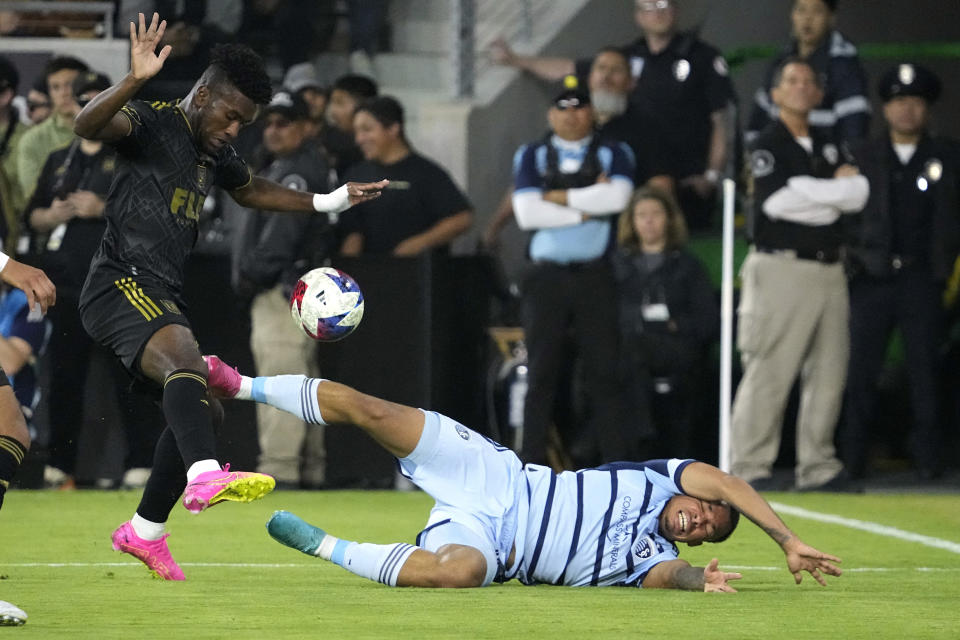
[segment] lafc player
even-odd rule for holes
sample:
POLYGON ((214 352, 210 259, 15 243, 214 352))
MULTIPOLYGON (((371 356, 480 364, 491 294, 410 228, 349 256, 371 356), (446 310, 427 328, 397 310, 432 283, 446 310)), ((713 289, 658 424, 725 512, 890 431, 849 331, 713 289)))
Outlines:
POLYGON ((162 386, 162 405, 167 425, 157 445, 152 473, 134 517, 120 526, 112 536, 114 548, 139 558, 163 579, 179 580, 185 577, 166 547, 165 521, 182 493, 184 507, 195 513, 224 500, 243 502, 258 499, 273 489, 275 479, 262 474, 231 471, 218 463, 207 386, 207 370, 181 303, 184 264, 196 240, 199 212, 212 185, 219 185, 244 207, 278 211, 338 211, 378 195, 387 182, 346 184, 330 194, 301 193, 252 175, 231 144, 243 126, 252 122, 271 96, 270 82, 258 55, 243 45, 226 45, 214 50, 210 65, 185 98, 172 104, 132 100, 144 83, 159 72, 172 49, 169 45, 155 53, 167 25, 155 12, 148 26, 142 13, 138 25, 130 24, 131 70, 122 80, 97 96, 76 116, 75 131, 80 136, 115 144, 118 158, 117 172, 106 202, 107 230, 92 263, 79 303, 84 326, 94 339, 112 350, 132 374, 162 386))

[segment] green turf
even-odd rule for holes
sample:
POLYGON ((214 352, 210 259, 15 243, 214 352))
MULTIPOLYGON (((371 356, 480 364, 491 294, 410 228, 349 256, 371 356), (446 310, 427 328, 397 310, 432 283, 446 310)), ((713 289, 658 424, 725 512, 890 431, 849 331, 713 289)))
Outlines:
MULTIPOLYGON (((366 492, 279 492, 251 505, 226 504, 194 517, 178 507, 169 524, 171 549, 188 576, 184 584, 151 580, 145 567, 110 549, 109 532, 132 513, 138 498, 136 493, 83 491, 71 493, 17 491, 9 493, 0 518, 0 598, 17 604, 31 615, 25 628, 0 632, 26 638, 190 638, 603 638, 960 638, 960 554, 833 525, 791 517, 785 519, 810 543, 842 557, 847 573, 821 589, 808 576, 798 588, 783 566, 781 551, 748 522, 726 543, 682 550, 682 557, 701 565, 716 554, 723 566, 744 568, 737 595, 615 589, 578 589, 512 584, 467 591, 393 589, 363 580, 321 560, 313 560, 270 540, 263 525, 274 509, 289 509, 343 537, 379 542, 413 541, 431 504, 422 493, 366 492)), ((955 542, 960 541, 960 496, 876 495, 863 496, 771 494, 770 499, 811 510, 874 522, 955 542)))

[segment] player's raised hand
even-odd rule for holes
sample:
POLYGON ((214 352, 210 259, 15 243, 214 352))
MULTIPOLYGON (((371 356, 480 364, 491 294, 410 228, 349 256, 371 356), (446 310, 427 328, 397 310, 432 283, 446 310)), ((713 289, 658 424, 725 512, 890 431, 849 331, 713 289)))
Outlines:
POLYGON ((145 17, 143 13, 139 13, 139 28, 131 21, 130 26, 131 56, 131 73, 136 80, 146 80, 156 75, 160 70, 173 49, 170 45, 164 46, 158 54, 155 53, 156 47, 162 40, 167 24, 166 20, 160 21, 158 13, 154 12, 149 28, 145 23, 145 17))
POLYGON ((728 585, 728 581, 734 580, 743 578, 741 573, 721 571, 718 566, 718 559, 714 557, 704 569, 704 592, 717 592, 736 593, 735 589, 728 585))
POLYGON ((21 263, 11 258, 0 273, 0 279, 9 284, 24 291, 28 301, 29 308, 33 309, 35 304, 40 303, 42 312, 46 313, 47 309, 55 303, 56 295, 56 290, 54 285, 42 270, 21 263))
POLYGON ((389 184, 389 180, 382 180, 377 182, 365 183, 349 182, 346 184, 350 205, 354 205, 380 196, 384 188, 389 184))
POLYGON ((840 563, 841 559, 835 556, 824 553, 804 543, 797 538, 793 538, 784 545, 784 549, 787 559, 788 568, 793 575, 797 584, 801 584, 803 571, 808 571, 820 585, 827 586, 822 574, 834 576, 840 576, 843 571, 832 563, 840 563))

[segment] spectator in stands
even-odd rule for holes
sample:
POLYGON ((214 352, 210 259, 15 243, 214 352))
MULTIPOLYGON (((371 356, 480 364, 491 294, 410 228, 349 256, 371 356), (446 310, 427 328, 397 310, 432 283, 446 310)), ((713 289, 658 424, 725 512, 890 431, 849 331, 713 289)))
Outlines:
POLYGON ((18 232, 20 215, 24 202, 24 196, 21 191, 16 169, 16 150, 27 128, 21 121, 19 114, 13 103, 19 81, 19 74, 16 68, 8 58, 0 55, 0 250, 13 255, 18 232))
MULTIPOLYGON (((82 429, 88 373, 93 356, 101 348, 94 343, 83 328, 78 310, 79 297, 92 258, 98 247, 106 225, 103 215, 106 196, 114 176, 115 151, 101 142, 74 137, 68 145, 51 153, 43 167, 35 190, 26 208, 28 224, 42 242, 40 256, 44 269, 57 288, 60 303, 48 312, 53 328, 49 346, 49 391, 47 398, 50 429, 49 462, 44 475, 48 485, 66 489, 74 488, 79 435, 82 429)), ((108 364, 114 385, 106 397, 118 399, 128 444, 124 483, 130 486, 142 486, 149 474, 154 447, 161 428, 159 410, 151 403, 139 402, 132 398, 127 375, 119 364, 109 357, 102 360, 108 364)), ((76 77, 72 89, 77 104, 81 107, 112 84, 105 75, 86 70, 76 77)))
POLYGON ((28 92, 26 100, 26 107, 28 118, 32 124, 38 124, 46 120, 52 114, 52 104, 46 82, 44 77, 40 76, 35 81, 28 92))
POLYGON ((865 73, 859 60, 856 47, 835 28, 835 14, 838 0, 794 0, 791 16, 793 41, 770 64, 763 85, 757 90, 746 133, 747 141, 757 136, 762 129, 777 118, 777 108, 770 95, 774 73, 786 58, 796 56, 806 59, 823 79, 824 96, 821 102, 810 114, 810 124, 815 128, 831 135, 837 144, 863 138, 869 133, 870 111, 865 73))
POLYGON ((318 78, 314 64, 310 62, 305 62, 294 65, 287 70, 284 77, 283 86, 285 90, 302 98, 308 107, 309 119, 306 123, 310 129, 310 136, 319 138, 326 128, 326 110, 329 97, 328 93, 318 78))
POLYGON ((350 168, 363 158, 363 154, 357 145, 354 134, 354 116, 359 105, 363 102, 377 96, 378 92, 377 84, 367 76, 348 74, 338 78, 331 87, 330 97, 326 112, 328 122, 332 125, 322 136, 322 143, 332 158, 338 176, 342 179, 350 168))
POLYGON ((846 466, 855 477, 866 474, 868 446, 873 439, 877 383, 893 328, 899 328, 905 345, 905 360, 914 426, 912 452, 918 474, 923 481, 938 478, 946 461, 942 451, 937 393, 940 352, 946 338, 942 293, 960 255, 960 173, 957 141, 930 134, 928 127, 929 106, 938 99, 942 87, 939 78, 921 65, 898 64, 884 72, 878 86, 888 130, 883 135, 855 146, 854 153, 861 170, 871 183, 871 191, 851 254, 851 347, 846 410, 841 449, 846 466))
POLYGON ((73 92, 73 84, 77 76, 82 72, 88 71, 87 65, 79 59, 68 56, 59 56, 51 59, 45 67, 44 75, 51 100, 53 113, 49 118, 25 133, 17 150, 16 159, 16 169, 21 192, 25 197, 29 197, 35 190, 39 176, 48 156, 52 151, 65 146, 74 140, 73 120, 80 109, 73 92))
POLYGON ((586 91, 564 90, 553 100, 547 114, 552 133, 520 148, 514 158, 514 191, 512 203, 520 229, 533 230, 528 251, 532 263, 522 281, 522 313, 528 356, 528 390, 524 413, 521 455, 528 462, 547 464, 548 432, 558 391, 560 374, 567 351, 564 344, 570 331, 583 363, 585 392, 591 415, 587 430, 576 438, 576 446, 584 452, 576 464, 590 464, 594 450, 605 461, 635 458, 636 444, 622 420, 616 363, 618 353, 616 295, 609 256, 612 235, 612 218, 626 206, 633 188, 633 158, 625 143, 605 141, 594 134, 594 115, 586 91))
MULTIPOLYGON (((634 83, 630 99, 639 131, 659 133, 655 144, 645 144, 638 164, 654 175, 664 175, 673 182, 680 204, 692 228, 709 227, 716 200, 716 186, 730 152, 727 148, 728 134, 726 108, 735 98, 726 63, 718 51, 698 38, 695 33, 679 33, 677 25, 677 0, 635 0, 635 19, 643 35, 623 49, 629 60, 634 83)), ((496 61, 528 71, 542 78, 555 80, 576 72, 581 77, 586 76, 591 64, 589 59, 579 60, 518 56, 502 41, 495 44, 493 54, 496 61)))
MULTIPOLYGON (((289 301, 293 287, 300 275, 330 255, 334 247, 326 216, 254 211, 248 224, 239 261, 239 291, 244 298, 252 297, 250 342, 257 372, 272 375, 292 370, 318 371, 315 343, 291 323, 289 301)), ((310 116, 307 104, 298 94, 282 91, 275 94, 264 110, 263 144, 274 160, 257 174, 295 190, 325 193, 331 189, 326 158, 311 140, 310 116)), ((279 488, 316 488, 323 485, 325 477, 324 429, 308 429, 304 422, 289 414, 265 405, 256 407, 260 452, 258 471, 274 476, 279 488)))
POLYGON ((412 149, 405 132, 403 108, 395 98, 382 96, 360 104, 354 117, 356 139, 365 159, 351 168, 343 179, 350 181, 360 180, 362 176, 377 174, 391 182, 380 198, 356 206, 342 218, 345 236, 341 249, 343 255, 388 254, 401 257, 418 255, 431 251, 448 252, 450 243, 469 229, 473 218, 472 206, 444 169, 412 149))
POLYGON ((719 312, 714 289, 702 263, 685 248, 687 232, 683 215, 670 193, 653 186, 636 190, 618 221, 618 248, 614 260, 620 311, 621 351, 624 366, 624 404, 628 409, 626 416, 635 433, 649 432, 652 398, 656 384, 670 396, 664 411, 655 413, 652 450, 644 453, 655 458, 675 450, 682 456, 692 455, 696 375, 703 364, 706 348, 719 335, 719 312))
POLYGON ((866 202, 870 185, 854 166, 844 163, 838 147, 810 126, 809 115, 823 97, 818 76, 808 60, 788 57, 774 77, 773 101, 779 108, 778 120, 767 126, 757 139, 750 155, 754 188, 751 230, 753 246, 741 269, 742 290, 739 308, 738 343, 744 370, 732 409, 732 471, 759 490, 781 489, 771 472, 778 453, 784 412, 791 388, 799 375, 801 396, 797 427, 796 487, 801 490, 856 490, 835 454, 834 439, 846 376, 849 348, 849 305, 846 276, 840 258, 843 239, 841 214, 858 212, 866 202))

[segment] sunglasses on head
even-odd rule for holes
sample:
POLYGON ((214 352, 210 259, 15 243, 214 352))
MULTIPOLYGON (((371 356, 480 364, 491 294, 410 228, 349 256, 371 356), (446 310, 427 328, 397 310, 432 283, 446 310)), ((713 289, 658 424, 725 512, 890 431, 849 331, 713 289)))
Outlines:
POLYGON ((647 1, 636 2, 636 8, 641 11, 648 12, 668 10, 671 6, 671 0, 647 0, 647 1))
POLYGON ((555 104, 555 107, 559 110, 563 111, 569 109, 577 109, 586 107, 590 105, 581 102, 578 98, 559 99, 555 104))

